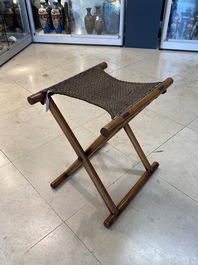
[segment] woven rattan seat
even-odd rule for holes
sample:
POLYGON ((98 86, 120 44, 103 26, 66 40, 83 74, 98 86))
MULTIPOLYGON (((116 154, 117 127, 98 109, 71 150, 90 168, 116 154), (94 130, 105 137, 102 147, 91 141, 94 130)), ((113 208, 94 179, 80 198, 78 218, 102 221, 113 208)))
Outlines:
POLYGON ((112 118, 124 112, 134 104, 140 100, 161 84, 160 82, 154 83, 139 83, 127 82, 121 81, 111 76, 107 73, 98 65, 79 74, 50 87, 45 91, 49 91, 54 94, 60 94, 65 95, 86 101, 87 102, 98 106, 106 110, 110 114, 112 118))
POLYGON ((65 171, 51 183, 51 187, 55 188, 59 185, 78 169, 82 166, 85 168, 92 181, 110 212, 110 214, 104 222, 105 227, 109 227, 117 219, 120 214, 127 206, 137 193, 143 186, 157 168, 159 164, 156 161, 150 164, 128 123, 145 108, 149 104, 160 95, 166 92, 166 90, 173 82, 172 78, 168 78, 162 82, 146 83, 141 83, 127 82, 119 80, 106 73, 104 70, 107 66, 107 63, 102 63, 87 70, 57 84, 56 84, 28 97, 28 103, 33 104, 39 102, 46 104, 76 153, 77 157, 76 161, 65 171), (99 177, 89 158, 101 148, 121 129, 124 129, 145 168, 145 172, 116 207, 114 203, 99 177), (73 97, 82 100, 100 107, 106 110, 111 116, 111 121, 101 128, 99 136, 96 139, 86 150, 84 150, 52 98, 54 94, 59 94, 65 96, 73 97))

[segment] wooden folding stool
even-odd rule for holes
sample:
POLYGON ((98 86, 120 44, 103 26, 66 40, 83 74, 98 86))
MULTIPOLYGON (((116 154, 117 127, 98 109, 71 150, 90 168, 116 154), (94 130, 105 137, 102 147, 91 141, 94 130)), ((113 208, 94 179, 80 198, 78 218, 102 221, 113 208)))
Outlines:
POLYGON ((137 83, 121 81, 111 76, 104 71, 108 64, 104 62, 85 71, 59 83, 41 91, 28 97, 28 102, 32 105, 38 102, 45 104, 49 109, 73 148, 77 155, 77 160, 64 172, 51 183, 51 187, 54 189, 79 168, 83 165, 90 177, 110 212, 110 214, 104 222, 105 227, 110 227, 146 182, 159 165, 157 162, 150 164, 129 125, 129 122, 149 104, 161 94, 165 93, 167 88, 173 83, 173 78, 167 78, 164 82, 146 83, 137 83), (145 168, 145 172, 117 206, 115 204, 101 181, 92 164, 89 158, 98 150, 122 128, 124 129, 141 160, 145 168), (82 147, 58 108, 52 98, 52 94, 59 94, 77 98, 98 106, 106 110, 111 116, 112 120, 101 129, 100 134, 92 144, 84 151, 82 147))

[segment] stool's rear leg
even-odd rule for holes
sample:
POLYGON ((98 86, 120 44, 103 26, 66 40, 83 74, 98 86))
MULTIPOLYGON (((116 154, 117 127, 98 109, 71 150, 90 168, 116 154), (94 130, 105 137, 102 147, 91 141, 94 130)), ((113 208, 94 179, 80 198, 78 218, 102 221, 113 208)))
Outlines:
MULTIPOLYGON (((72 163, 66 171, 65 171, 59 176, 51 183, 51 186, 53 189, 59 186, 65 179, 71 175, 78 169, 82 166, 82 160, 81 162, 79 158, 72 163)), ((91 157, 97 150, 104 146, 104 145, 108 140, 110 138, 106 138, 101 135, 86 149, 85 153, 87 157, 91 157)))
POLYGON ((152 167, 149 162, 143 151, 134 134, 131 128, 128 123, 124 126, 124 129, 128 136, 135 149, 143 164, 146 170, 148 170, 152 171, 152 167))

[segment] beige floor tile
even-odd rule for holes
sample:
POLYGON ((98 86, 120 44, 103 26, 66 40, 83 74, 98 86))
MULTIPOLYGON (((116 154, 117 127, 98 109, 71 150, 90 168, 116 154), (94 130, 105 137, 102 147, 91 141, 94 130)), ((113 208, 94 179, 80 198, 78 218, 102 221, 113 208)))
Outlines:
POLYGON ((196 66, 188 67, 188 69, 184 71, 180 74, 174 77, 176 83, 178 87, 181 87, 187 90, 191 90, 198 93, 198 74, 197 76, 198 70, 198 65, 194 65, 196 66))
POLYGON ((176 62, 177 64, 181 64, 185 65, 189 67, 194 66, 196 66, 198 61, 198 53, 194 52, 189 52, 179 51, 175 52, 169 51, 159 51, 161 52, 157 54, 160 59, 167 60, 175 63, 176 62))
POLYGON ((24 88, 32 93, 35 93, 41 90, 49 87, 59 82, 72 76, 72 74, 67 71, 66 71, 61 68, 50 68, 52 69, 43 70, 43 71, 39 73, 31 74, 24 76, 20 76, 18 79, 16 76, 15 81, 15 82, 24 88))
POLYGON ((105 112, 104 110, 98 107, 81 100, 76 99, 69 97, 57 95, 56 96, 55 94, 54 99, 57 104, 58 108, 60 109, 66 120, 70 119, 75 122, 79 125, 81 125, 101 115, 105 112))
POLYGON ((11 162, 9 160, 2 151, 0 151, 0 167, 1 167, 11 162))
POLYGON ((188 125, 187 127, 192 129, 198 132, 198 118, 194 120, 189 124, 188 125))
POLYGON ((160 56, 161 55, 157 55, 155 56, 151 56, 143 60, 134 63, 127 67, 128 69, 137 71, 143 74, 145 73, 150 76, 155 78, 161 81, 169 76, 172 77, 178 74, 179 74, 187 69, 187 65, 186 67, 185 64, 180 63, 179 65, 176 61, 171 61, 160 56))
MULTIPOLYGON (((125 68, 121 68, 110 73, 112 76, 120 80, 131 82, 143 82, 141 83, 148 82, 152 82, 159 81, 154 78, 144 73, 145 74, 136 71, 134 70, 128 69, 128 67, 123 67, 125 68)), ((129 67, 130 69, 130 66, 129 67)))
MULTIPOLYGON (((66 222, 72 230, 92 252, 102 264, 116 265, 117 264, 132 265, 130 264, 138 265, 153 264, 160 265, 173 264, 177 265, 186 264, 196 265, 198 257, 197 250, 197 237, 198 231, 197 227, 198 215, 197 203, 187 197, 163 181, 158 178, 160 172, 158 171, 149 181, 112 227, 108 230, 103 225, 103 221, 108 215, 107 211, 101 199, 96 198, 75 215, 66 222)), ((114 197, 120 197, 120 191, 122 192, 122 185, 125 181, 125 188, 129 188, 131 184, 131 177, 128 175, 118 180, 109 190, 113 193, 114 197)))
POLYGON ((21 59, 16 56, 15 59, 14 59, 8 64, 3 65, 0 71, 1 73, 2 74, 14 81, 16 77, 23 77, 27 75, 33 74, 45 71, 53 67, 53 65, 47 63, 42 60, 36 59, 38 60, 34 59, 34 63, 30 60, 27 58, 21 59))
MULTIPOLYGON (((85 169, 80 170, 59 188, 56 190, 51 189, 49 185, 51 181, 57 177, 66 170, 69 165, 77 158, 74 152, 63 136, 46 145, 22 157, 14 162, 17 167, 52 207, 61 217, 64 221, 71 216, 77 211, 91 200, 98 194, 85 169)), ((135 162, 118 151, 109 145, 106 145, 100 152, 99 154, 93 157, 92 162, 95 169, 106 187, 110 185, 135 165, 135 162)), ((88 146, 95 138, 95 136, 83 128, 77 128, 74 132, 84 148, 88 146)))
MULTIPOLYGON (((71 148, 63 136, 38 149, 15 161, 15 164, 28 180, 34 187, 45 199, 63 220, 65 220, 71 216, 82 207, 90 200, 94 197, 93 190, 91 193, 86 191, 84 187, 75 182, 74 178, 70 178, 62 185, 58 189, 54 190, 50 187, 50 183, 57 177, 66 170, 69 165, 76 159, 76 156, 71 148)), ((81 174, 85 174, 84 170, 81 174)))
POLYGON ((27 106, 27 101, 26 99, 29 94, 28 91, 27 91, 17 84, 15 82, 6 80, 6 82, 0 84, 0 107, 1 105, 0 112, 0 116, 4 114, 8 113, 17 109, 27 106))
POLYGON ((0 264, 5 265, 9 264, 17 258, 52 231, 63 222, 58 217, 51 208, 41 197, 16 169, 11 163, 0 168, 0 178, 1 182, 0 189, 0 213, 1 211, 0 220, 0 264))
POLYGON ((198 115, 198 103, 197 105, 198 97, 198 93, 188 89, 187 90, 185 86, 181 86, 176 80, 174 84, 169 88, 167 93, 163 96, 159 97, 159 99, 155 101, 152 102, 148 107, 149 109, 154 111, 168 118, 180 123, 184 125, 186 125, 196 118, 198 115))
POLYGON ((105 61, 108 65, 108 69, 107 67, 105 71, 110 72, 120 67, 110 61, 106 60, 103 59, 105 58, 99 58, 97 54, 95 55, 89 56, 84 59, 78 60, 80 59, 74 59, 64 63, 60 68, 60 71, 69 72, 70 72, 74 75, 75 75, 92 67, 101 63, 105 61))
POLYGON ((157 156, 158 161, 161 165, 162 172, 161 177, 171 185, 175 187, 192 198, 198 202, 198 189, 197 172, 198 150, 198 133, 188 128, 185 128, 160 147, 156 154, 152 154, 151 157, 157 156))
POLYGON ((114 63, 121 67, 127 66, 146 58, 147 58, 154 53, 153 52, 152 50, 148 51, 148 50, 143 51, 135 49, 131 49, 127 48, 121 49, 114 47, 116 48, 108 48, 102 52, 101 52, 96 56, 105 61, 110 61, 108 62, 114 63))
MULTIPOLYGON (((27 153, 61 135, 62 132, 54 120, 52 116, 49 112, 45 113, 45 108, 41 105, 37 105, 33 106, 29 106, 25 108, 9 113, 0 117, 0 125, 1 123, 0 132, 0 147, 8 157, 12 160, 18 158, 18 157, 27 153)), ((76 127, 76 125, 73 121, 70 125, 76 127)))
POLYGON ((13 265, 36 265, 40 264, 45 265, 52 265, 56 264, 61 265, 69 265, 73 264, 80 265, 97 265, 101 264, 75 235, 65 224, 63 224, 32 248, 14 262, 13 265))

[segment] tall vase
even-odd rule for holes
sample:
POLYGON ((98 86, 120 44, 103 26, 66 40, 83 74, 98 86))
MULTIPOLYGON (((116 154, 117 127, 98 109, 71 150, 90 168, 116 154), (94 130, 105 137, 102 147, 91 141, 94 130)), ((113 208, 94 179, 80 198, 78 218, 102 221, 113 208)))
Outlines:
POLYGON ((34 1, 31 1, 31 5, 33 17, 34 21, 35 29, 39 29, 40 27, 40 23, 39 19, 38 8, 34 3, 34 1))
POLYGON ((0 33, 3 34, 6 32, 6 26, 3 18, 1 14, 0 17, 0 33))
POLYGON ((15 25, 14 21, 15 23, 15 16, 10 4, 11 3, 7 0, 8 1, 3 1, 5 5, 5 7, 3 13, 4 18, 7 26, 9 30, 12 30, 10 31, 14 30, 15 25))
POLYGON ((18 25, 21 30, 23 30, 22 16, 21 18, 22 15, 20 6, 18 3, 18 5, 15 9, 15 15, 18 25))
POLYGON ((95 19, 94 24, 94 28, 95 30, 98 35, 101 35, 104 29, 105 25, 104 20, 101 9, 101 6, 95 6, 96 10, 95 14, 94 15, 95 19))
POLYGON ((87 12, 86 16, 84 18, 85 27, 88 34, 92 34, 94 29, 94 16, 92 16, 91 12, 91 8, 86 8, 87 12))
POLYGON ((72 6, 73 2, 72 0, 68 0, 68 7, 70 19, 71 27, 71 31, 75 31, 75 26, 76 22, 75 24, 74 14, 72 6))
POLYGON ((50 33, 50 17, 48 12, 46 8, 46 2, 44 1, 40 1, 41 6, 38 10, 39 17, 40 23, 44 33, 50 33))
POLYGON ((61 5, 61 0, 57 0, 58 4, 58 7, 60 10, 61 19, 60 17, 61 20, 61 26, 63 30, 64 26, 64 9, 62 3, 61 5))
POLYGON ((61 18, 62 18, 59 7, 58 6, 58 2, 53 2, 54 7, 52 8, 51 13, 52 20, 54 29, 56 33, 62 33, 62 25, 61 27, 62 23, 61 18))
POLYGON ((104 3, 103 8, 104 6, 104 16, 106 28, 107 33, 110 34, 117 34, 119 33, 120 17, 120 0, 105 0, 104 3))
POLYGON ((64 29, 66 33, 67 34, 71 34, 71 20, 69 10, 69 6, 67 2, 65 2, 64 5, 64 29))
POLYGON ((46 5, 45 3, 45 5, 47 13, 48 11, 49 17, 49 21, 51 30, 53 30, 53 25, 51 16, 51 12, 52 8, 51 5, 50 5, 48 0, 45 0, 46 5))

